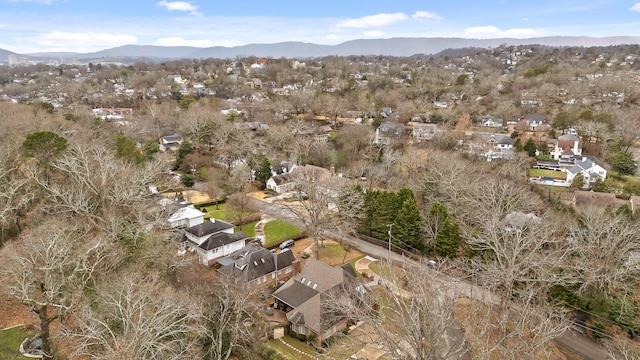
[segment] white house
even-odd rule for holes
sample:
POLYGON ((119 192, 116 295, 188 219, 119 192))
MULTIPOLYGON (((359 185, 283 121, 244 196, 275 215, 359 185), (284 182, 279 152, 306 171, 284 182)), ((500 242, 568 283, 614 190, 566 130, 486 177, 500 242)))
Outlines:
POLYGON ((495 149, 500 151, 505 150, 513 149, 514 142, 512 138, 508 136, 504 135, 491 135, 491 136, 488 141, 495 149))
POLYGON ((567 177, 566 181, 570 184, 573 180, 577 174, 582 173, 584 180, 583 188, 590 188, 597 179, 599 178, 604 181, 606 179, 607 171, 599 165, 593 161, 589 159, 585 158, 585 160, 568 169, 567 172, 567 177))
POLYGON ((176 228, 191 227, 200 224, 204 223, 204 213, 197 209, 192 205, 190 205, 179 209, 169 217, 168 221, 170 224, 171 228, 176 228))
POLYGON ((185 235, 186 245, 196 252, 197 252, 201 262, 205 265, 210 265, 215 259, 226 256, 244 247, 247 237, 242 231, 234 233, 234 225, 221 220, 211 219, 211 220, 185 229, 185 235))
POLYGON ((178 134, 172 134, 174 135, 169 135, 161 137, 159 140, 159 147, 160 151, 164 151, 168 150, 177 151, 180 147, 181 143, 182 145, 183 140, 182 136, 178 134))
POLYGON ((582 142, 580 138, 576 135, 572 134, 567 134, 565 135, 559 136, 553 150, 550 152, 550 156, 555 160, 559 160, 563 157, 571 158, 574 155, 582 155, 582 142))

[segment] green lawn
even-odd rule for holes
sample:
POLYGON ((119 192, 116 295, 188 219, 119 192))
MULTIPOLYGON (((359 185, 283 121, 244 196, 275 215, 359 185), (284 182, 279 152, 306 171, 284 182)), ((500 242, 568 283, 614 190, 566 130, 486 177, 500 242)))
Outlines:
POLYGON ((0 359, 28 359, 22 356, 17 356, 19 347, 23 340, 28 337, 33 335, 32 333, 23 331, 20 326, 0 331, 0 359))
POLYGON ((319 246, 319 254, 321 259, 328 258, 336 257, 340 257, 344 256, 345 252, 344 248, 339 244, 333 244, 331 245, 319 246))
POLYGON ((279 244, 283 241, 288 239, 300 237, 303 232, 303 230, 287 222, 280 220, 273 220, 265 224, 264 231, 266 239, 265 247, 268 248, 273 247, 279 244))
POLYGON ((529 176, 532 177, 548 177, 566 179, 566 173, 561 171, 550 170, 544 169, 530 169, 529 172, 529 176))
POLYGON ((254 221, 249 223, 236 227, 236 232, 241 231, 243 231, 245 235, 249 238, 251 238, 255 237, 255 225, 256 225, 258 221, 254 221))
POLYGON ((206 210, 205 216, 205 220, 206 220, 212 217, 216 219, 227 221, 226 203, 221 203, 216 206, 217 205, 211 205, 199 208, 202 211, 206 210))

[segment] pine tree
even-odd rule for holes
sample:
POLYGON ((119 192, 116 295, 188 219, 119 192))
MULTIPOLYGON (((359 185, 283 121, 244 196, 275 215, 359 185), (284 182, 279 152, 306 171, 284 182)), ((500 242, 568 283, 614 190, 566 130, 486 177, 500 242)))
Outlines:
POLYGON ((439 231, 435 239, 435 247, 437 255, 451 258, 455 257, 462 240, 460 234, 458 223, 447 218, 443 221, 440 231, 439 231))
POLYGON ((255 172, 255 179, 261 183, 260 188, 265 190, 267 180, 272 176, 271 168, 271 164, 267 157, 263 153, 259 158, 258 162, 258 166, 255 172))
POLYGON ((393 230, 393 237, 392 242, 403 248, 409 248, 409 247, 422 250, 423 244, 422 220, 417 206, 415 200, 411 199, 406 199, 398 212, 393 230))
POLYGON ((440 256, 451 257, 455 256, 462 241, 458 224, 450 218, 447 209, 443 204, 436 202, 430 208, 428 216, 428 222, 436 253, 440 256))

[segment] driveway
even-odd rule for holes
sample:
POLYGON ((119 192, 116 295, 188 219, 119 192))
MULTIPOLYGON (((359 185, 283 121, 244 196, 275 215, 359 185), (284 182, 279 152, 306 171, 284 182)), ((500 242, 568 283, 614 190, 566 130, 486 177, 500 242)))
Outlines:
MULTIPOLYGON (((499 304, 499 297, 489 290, 440 272, 434 269, 428 268, 432 279, 454 294, 471 298, 475 300, 499 304)), ((592 340, 582 334, 568 331, 553 340, 555 344, 564 349, 587 360, 601 360, 610 358, 604 348, 592 340)), ((402 267, 409 264, 418 265, 416 262, 394 252, 390 254, 387 249, 375 245, 361 240, 355 237, 341 234, 329 230, 325 237, 341 239, 361 252, 367 254, 373 258, 386 259, 390 258, 395 265, 402 267)), ((274 204, 267 203, 258 199, 252 198, 249 202, 250 207, 272 217, 288 221, 297 226, 304 228, 303 224, 289 213, 287 209, 274 204)))

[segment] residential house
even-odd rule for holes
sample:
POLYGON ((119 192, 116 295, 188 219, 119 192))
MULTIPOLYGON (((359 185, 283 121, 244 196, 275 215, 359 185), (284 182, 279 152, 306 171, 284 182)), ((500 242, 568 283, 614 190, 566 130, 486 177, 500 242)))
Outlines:
POLYGON ((434 136, 437 130, 437 124, 417 123, 410 123, 412 129, 411 133, 413 138, 419 141, 424 140, 431 140, 434 136))
POLYGON ((234 233, 235 226, 224 221, 211 218, 209 221, 186 228, 184 231, 186 246, 197 253, 202 264, 209 266, 215 259, 226 256, 244 247, 247 237, 242 231, 234 233))
POLYGON ((187 228, 201 224, 204 222, 204 213, 197 209, 191 204, 180 208, 169 217, 168 221, 172 229, 173 228, 187 228))
POLYGON ((492 117, 494 116, 488 115, 484 115, 479 119, 478 124, 478 125, 482 127, 499 128, 503 127, 503 119, 492 117))
POLYGON ((566 134, 558 137, 557 141, 555 141, 554 148, 550 153, 551 158, 555 160, 567 160, 576 155, 582 155, 582 141, 577 135, 571 134, 566 134))
POLYGON ((295 257, 292 251, 288 250, 282 251, 277 254, 270 251, 261 246, 258 242, 251 242, 241 249, 226 257, 216 260, 223 266, 217 271, 233 279, 238 283, 245 284, 252 288, 263 287, 269 285, 281 284, 296 274, 300 271, 300 262, 295 257))
POLYGON ((293 190, 296 184, 294 175, 290 173, 284 173, 277 175, 275 175, 268 179, 266 183, 266 188, 274 191, 279 194, 281 194, 293 190))
POLYGON ((332 300, 344 296, 348 296, 361 289, 356 286, 356 275, 350 264, 340 267, 333 267, 312 258, 308 258, 301 272, 290 279, 276 291, 273 295, 279 308, 287 312, 286 316, 290 323, 290 330, 313 340, 316 344, 320 344, 337 332, 341 331, 348 326, 348 314, 338 313, 329 304, 332 300))
POLYGON ((500 151, 513 149, 514 143, 513 139, 509 136, 503 135, 491 135, 491 137, 487 140, 489 144, 491 144, 494 148, 495 149, 500 151))
POLYGON ((521 131, 525 131, 544 132, 549 130, 550 128, 549 122, 546 115, 526 115, 519 118, 516 127, 517 130, 521 131))
POLYGON ((567 170, 567 177, 566 181, 570 184, 575 178, 578 174, 582 174, 584 181, 583 188, 590 188, 597 179, 601 179, 603 181, 606 179, 607 171, 602 167, 589 158, 585 157, 583 161, 578 163, 572 167, 567 170))
POLYGON ((397 122, 385 121, 376 129, 375 138, 375 143, 387 143, 394 139, 400 138, 404 136, 406 132, 405 126, 401 123, 397 122))
POLYGON ((266 183, 266 187, 280 194, 286 192, 293 190, 299 181, 312 182, 323 182, 327 180, 331 177, 331 172, 327 169, 311 165, 306 165, 302 166, 298 166, 291 170, 291 172, 272 176, 266 183))
POLYGON ((173 134, 173 135, 162 136, 159 140, 159 147, 160 151, 164 151, 168 150, 173 151, 177 151, 180 147, 183 141, 183 139, 181 135, 177 134, 173 134))

